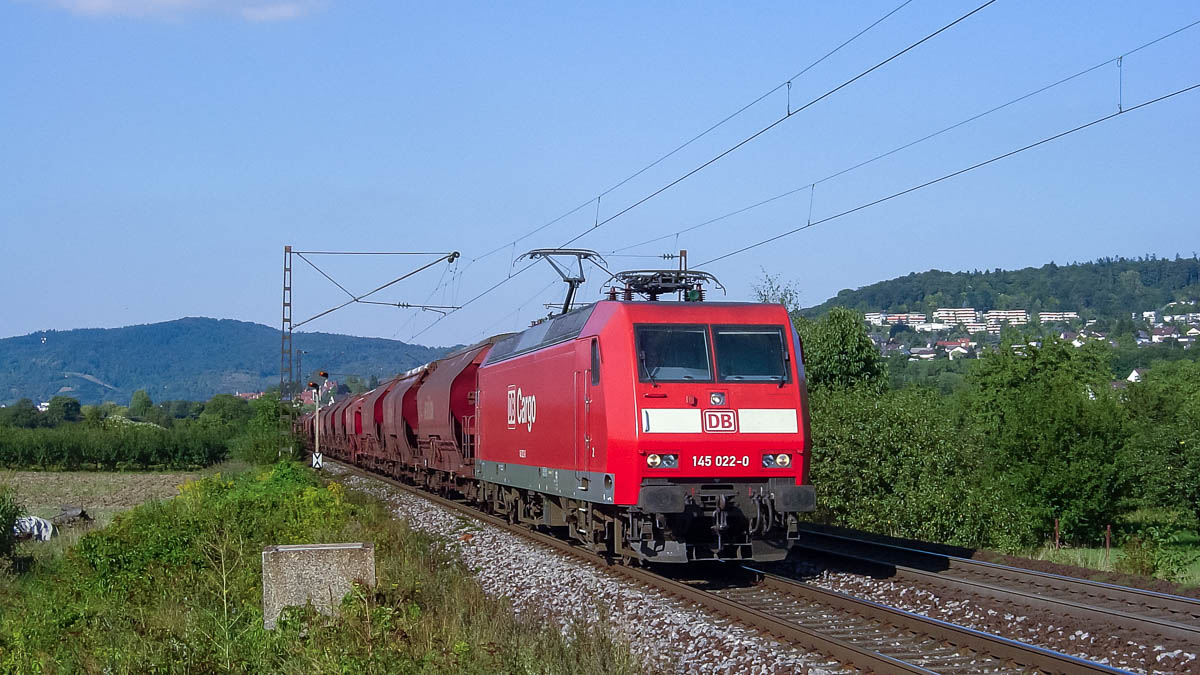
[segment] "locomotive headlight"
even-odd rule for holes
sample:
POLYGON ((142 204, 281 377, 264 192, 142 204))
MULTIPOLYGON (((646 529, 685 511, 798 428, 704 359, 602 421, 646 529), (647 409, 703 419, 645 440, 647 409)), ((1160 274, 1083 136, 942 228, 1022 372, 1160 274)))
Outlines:
POLYGON ((678 454, 649 454, 646 460, 649 468, 657 468, 670 469, 677 468, 678 464, 678 454))
POLYGON ((712 392, 710 395, 710 403, 715 406, 721 406, 725 404, 725 394, 721 392, 712 392))
POLYGON ((785 468, 789 466, 791 462, 790 454, 785 453, 773 454, 767 453, 762 456, 762 466, 765 468, 785 468))

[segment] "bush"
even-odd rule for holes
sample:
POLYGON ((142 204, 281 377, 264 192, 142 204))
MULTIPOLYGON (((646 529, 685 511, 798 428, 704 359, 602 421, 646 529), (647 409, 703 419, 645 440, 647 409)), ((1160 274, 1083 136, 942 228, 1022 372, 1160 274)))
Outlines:
POLYGON ((1001 519, 995 511, 994 491, 977 484, 974 452, 966 437, 956 433, 948 410, 935 393, 914 389, 878 393, 872 387, 847 390, 819 389, 812 394, 813 453, 811 478, 818 490, 818 516, 834 524, 896 536, 918 538, 964 546, 980 546, 990 542, 990 528, 1001 519))
POLYGON ((67 470, 96 469, 101 470, 146 469, 190 469, 209 465, 223 460, 227 455, 227 430, 182 422, 169 429, 111 418, 101 428, 82 424, 69 424, 54 428, 20 429, 12 428, 0 433, 0 467, 13 468, 67 470))
POLYGON ((0 559, 10 557, 13 551, 15 542, 14 527, 16 521, 22 514, 22 510, 16 500, 15 492, 8 486, 0 485, 0 559))
POLYGON ((253 413, 244 425, 242 433, 231 441, 231 453, 238 458, 254 464, 271 464, 282 459, 301 459, 304 451, 300 439, 294 438, 280 428, 283 409, 277 394, 267 394, 249 403, 253 413), (284 452, 290 449, 290 453, 284 452))
POLYGON ((1036 546, 1052 531, 1054 517, 1060 517, 1062 536, 1071 543, 1086 544, 1100 542, 1106 525, 1116 522, 1128 510, 1123 499, 1130 486, 1130 472, 1125 464, 1126 413, 1109 385, 1106 347, 1092 343, 1078 350, 1057 339, 1048 339, 1042 347, 1022 346, 1019 354, 1009 343, 984 357, 968 372, 968 387, 962 394, 963 429, 972 430, 986 452, 981 484, 997 488, 1004 503, 1013 505, 1014 514, 1030 527, 1009 534, 1010 544, 1036 546))
POLYGON ((86 535, 57 564, 30 572, 19 584, 0 584, 0 605, 9 611, 0 622, 0 672, 538 672, 633 673, 642 671, 627 650, 594 626, 577 627, 565 636, 541 617, 515 618, 505 600, 488 597, 446 543, 411 531, 376 500, 345 492, 339 484, 320 485, 312 473, 292 462, 230 478, 218 476, 187 484, 180 497, 166 502, 152 502, 119 515, 110 527, 86 535), (260 552, 265 545, 369 540, 375 543, 378 586, 351 593, 343 603, 341 617, 333 622, 308 610, 287 610, 275 632, 262 629, 260 552))

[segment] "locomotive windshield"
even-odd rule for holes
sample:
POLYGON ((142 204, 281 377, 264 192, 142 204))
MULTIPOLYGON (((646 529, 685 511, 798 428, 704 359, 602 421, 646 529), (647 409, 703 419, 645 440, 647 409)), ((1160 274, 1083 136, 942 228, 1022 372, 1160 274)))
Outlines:
POLYGON ((662 325, 652 326, 636 326, 636 336, 639 379, 644 382, 679 381, 711 381, 710 356, 706 326, 690 325, 662 325))
POLYGON ((713 326, 716 350, 718 379, 723 382, 740 381, 775 381, 784 382, 788 380, 787 355, 783 331, 778 326, 713 326))

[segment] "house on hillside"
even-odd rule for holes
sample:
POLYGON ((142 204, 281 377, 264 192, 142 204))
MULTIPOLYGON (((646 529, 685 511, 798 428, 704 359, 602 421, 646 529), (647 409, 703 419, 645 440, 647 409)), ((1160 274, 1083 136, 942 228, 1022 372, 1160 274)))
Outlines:
POLYGON ((947 351, 948 358, 952 361, 961 358, 974 358, 975 354, 973 350, 966 346, 962 345, 958 345, 947 351))
POLYGON ((937 352, 936 348, 926 347, 914 348, 910 350, 910 361, 925 360, 932 360, 937 357, 937 352))
POLYGON ((913 325, 914 330, 921 332, 941 332, 946 331, 952 328, 952 326, 948 324, 936 322, 923 322, 913 325))
POLYGON ((263 396, 264 392, 235 392, 235 396, 243 399, 248 401, 253 400, 257 400, 263 396))
POLYGON ((1146 331, 1142 330, 1138 330, 1135 335, 1135 342, 1137 346, 1142 346, 1151 343, 1151 336, 1146 331))
POLYGON ((1142 381, 1148 370, 1144 368, 1134 368, 1126 379, 1128 382, 1137 383, 1142 381))
POLYGON ((1165 341, 1178 339, 1179 335, 1178 329, 1173 326, 1163 326, 1161 327, 1153 328, 1151 334, 1151 340, 1155 343, 1160 343, 1165 341))

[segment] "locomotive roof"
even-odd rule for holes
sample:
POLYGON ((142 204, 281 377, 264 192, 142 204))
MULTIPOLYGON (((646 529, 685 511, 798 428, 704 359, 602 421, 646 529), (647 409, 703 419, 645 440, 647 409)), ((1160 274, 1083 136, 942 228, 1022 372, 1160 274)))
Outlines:
POLYGON ((604 300, 574 309, 567 313, 548 318, 521 332, 496 336, 488 339, 495 344, 488 354, 485 364, 501 361, 578 337, 596 307, 601 304, 616 304, 647 309, 684 308, 692 310, 707 308, 765 307, 782 305, 767 303, 739 302, 672 302, 636 300, 604 300))

